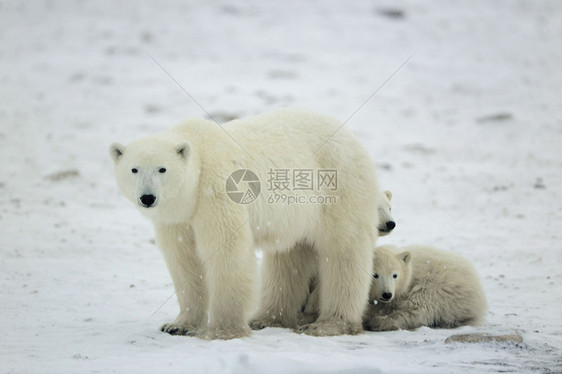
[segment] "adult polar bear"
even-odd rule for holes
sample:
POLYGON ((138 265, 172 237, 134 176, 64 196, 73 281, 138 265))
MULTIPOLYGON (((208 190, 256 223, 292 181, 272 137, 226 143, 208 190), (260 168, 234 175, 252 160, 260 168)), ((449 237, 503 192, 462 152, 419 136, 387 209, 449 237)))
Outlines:
POLYGON ((252 324, 256 328, 271 326, 296 327, 298 309, 306 301, 310 277, 319 268, 321 302, 319 319, 305 328, 307 334, 321 336, 359 333, 370 287, 373 249, 377 236, 378 214, 378 188, 373 164, 361 143, 336 120, 304 110, 280 109, 269 113, 224 124, 223 128, 208 120, 194 119, 180 123, 167 132, 138 140, 126 146, 115 143, 110 148, 119 189, 154 223, 157 241, 172 277, 181 311, 173 323, 165 324, 161 330, 174 334, 190 334, 212 339, 229 339, 251 335, 247 319, 254 306, 256 263, 254 248, 259 247, 264 250, 261 306, 252 324), (301 169, 337 169, 337 190, 298 191, 300 196, 319 194, 337 196, 335 204, 277 204, 268 202, 268 193, 261 193, 253 203, 243 205, 233 202, 225 193, 225 183, 230 174, 239 169, 250 169, 260 177, 263 191, 269 171, 282 168, 286 170, 301 169))

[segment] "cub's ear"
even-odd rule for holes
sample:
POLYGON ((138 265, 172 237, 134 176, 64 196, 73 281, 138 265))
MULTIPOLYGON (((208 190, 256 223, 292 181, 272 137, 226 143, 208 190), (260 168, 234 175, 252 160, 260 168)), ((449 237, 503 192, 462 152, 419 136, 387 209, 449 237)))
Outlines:
POLYGON ((110 155, 114 162, 117 162, 123 155, 126 147, 118 143, 112 143, 109 150, 110 151, 110 155))
POLYGON ((412 257, 410 252, 408 251, 404 251, 406 252, 403 252, 398 255, 399 257, 404 263, 408 264, 410 262, 411 258, 412 257))
POLYGON ((188 160, 191 154, 191 144, 188 142, 184 142, 179 144, 175 147, 175 148, 178 155, 185 160, 188 160))
POLYGON ((391 191, 387 190, 383 192, 387 197, 389 201, 391 200, 392 196, 392 195, 391 191))

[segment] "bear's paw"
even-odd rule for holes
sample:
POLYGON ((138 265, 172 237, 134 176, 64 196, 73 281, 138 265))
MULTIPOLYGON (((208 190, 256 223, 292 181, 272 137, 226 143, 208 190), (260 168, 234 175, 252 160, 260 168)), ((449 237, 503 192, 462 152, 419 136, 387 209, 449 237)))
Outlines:
POLYGON ((297 330, 297 332, 302 333, 313 336, 327 336, 350 335, 357 335, 363 331, 361 323, 356 323, 348 322, 340 320, 327 320, 325 321, 316 322, 300 326, 297 330))
POLYGON ((287 321, 281 318, 274 318, 270 316, 260 318, 256 318, 251 320, 249 324, 252 330, 259 330, 270 327, 285 328, 296 328, 296 321, 287 321))
POLYGON ((197 335, 197 330, 194 326, 186 325, 182 325, 174 323, 167 323, 163 325, 162 325, 160 329, 163 332, 167 333, 171 335, 178 335, 193 336, 197 335))
POLYGON ((211 327, 203 333, 198 335, 201 338, 211 340, 219 339, 222 340, 227 340, 239 338, 248 337, 252 335, 252 330, 247 326, 220 326, 216 327, 211 327))
POLYGON ((380 331, 378 332, 387 331, 392 331, 397 330, 404 329, 404 326, 400 325, 396 319, 388 316, 383 315, 379 315, 374 317, 366 324, 365 329, 371 331, 380 331))

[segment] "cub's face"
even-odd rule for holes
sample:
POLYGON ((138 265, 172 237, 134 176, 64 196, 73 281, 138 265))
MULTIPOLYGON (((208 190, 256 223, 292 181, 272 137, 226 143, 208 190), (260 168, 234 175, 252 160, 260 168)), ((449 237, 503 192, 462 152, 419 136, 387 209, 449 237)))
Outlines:
POLYGON ((150 215, 152 211, 157 211, 160 206, 172 203, 177 196, 183 184, 190 152, 190 146, 188 142, 174 145, 162 140, 152 139, 138 141, 126 147, 116 143, 111 145, 110 154, 114 162, 114 169, 117 182, 122 193, 146 215, 150 215))
POLYGON ((376 303, 380 302, 384 303, 388 303, 394 300, 396 296, 405 292, 410 282, 411 276, 411 256, 410 252, 396 253, 384 246, 375 248, 373 271, 373 276, 370 293, 370 302, 376 303))
POLYGON ((395 228, 396 224, 392 216, 391 207, 391 203, 392 193, 389 191, 385 191, 380 194, 379 201, 378 211, 379 217, 379 223, 378 228, 379 236, 384 236, 389 234, 395 228))

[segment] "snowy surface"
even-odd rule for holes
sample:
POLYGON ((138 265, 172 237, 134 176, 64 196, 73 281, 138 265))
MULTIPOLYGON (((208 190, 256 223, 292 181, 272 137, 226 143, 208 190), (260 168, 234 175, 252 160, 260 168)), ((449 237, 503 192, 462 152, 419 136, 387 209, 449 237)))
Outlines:
POLYGON ((351 2, 294 0, 279 2, 219 2, 5 1, 0 4, 0 253, 0 373, 154 372, 285 373, 562 372, 562 223, 562 4, 558 1, 513 1, 351 2), (158 326, 175 318, 177 307, 169 274, 154 242, 152 227, 116 189, 107 148, 112 141, 125 142, 166 129, 183 118, 207 115, 154 61, 152 55, 204 108, 219 120, 247 116, 285 105, 303 106, 345 120, 412 54, 412 58, 346 125, 361 138, 379 167, 380 185, 393 191, 393 211, 398 229, 378 243, 427 243, 465 255, 478 266, 490 305, 486 326, 451 330, 426 329, 325 338, 302 336, 285 329, 264 329, 250 338, 228 341, 208 341, 159 333, 158 326), (524 344, 444 344, 445 337, 462 332, 515 333, 522 334, 524 344))

